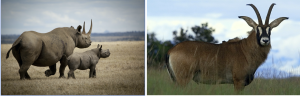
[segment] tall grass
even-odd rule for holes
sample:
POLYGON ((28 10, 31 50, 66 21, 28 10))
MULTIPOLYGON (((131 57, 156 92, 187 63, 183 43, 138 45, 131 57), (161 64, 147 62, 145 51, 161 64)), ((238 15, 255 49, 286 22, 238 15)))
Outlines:
POLYGON ((292 77, 293 78, 279 79, 269 79, 255 78, 252 83, 245 87, 245 89, 239 93, 234 92, 234 88, 233 84, 219 84, 215 85, 203 84, 198 84, 191 80, 188 84, 188 85, 184 87, 178 86, 173 82, 172 81, 166 69, 154 69, 148 68, 147 77, 147 94, 150 95, 226 95, 232 95, 236 94, 249 95, 289 95, 295 95, 300 94, 300 78, 292 77))

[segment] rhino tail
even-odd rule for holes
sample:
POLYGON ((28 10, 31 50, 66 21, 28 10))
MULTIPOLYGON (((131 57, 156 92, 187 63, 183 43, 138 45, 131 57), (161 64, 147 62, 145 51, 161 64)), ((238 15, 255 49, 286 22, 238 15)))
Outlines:
POLYGON ((8 50, 6 57, 6 60, 9 56, 9 54, 12 49, 13 48, 19 44, 20 44, 21 40, 22 40, 22 36, 21 36, 13 43, 12 47, 8 50))

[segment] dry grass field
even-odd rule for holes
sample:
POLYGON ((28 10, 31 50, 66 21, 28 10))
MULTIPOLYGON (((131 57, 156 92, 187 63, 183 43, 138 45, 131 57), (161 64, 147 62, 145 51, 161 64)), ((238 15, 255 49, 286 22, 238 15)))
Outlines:
MULTIPOLYGON (((60 64, 58 61, 57 65, 57 69, 56 74, 49 77, 46 77, 44 73, 45 70, 50 69, 47 67, 41 67, 31 66, 28 71, 28 73, 31 77, 31 80, 20 80, 19 74, 18 72, 19 68, 18 64, 16 60, 10 51, 10 57, 7 59, 5 59, 7 52, 11 46, 11 44, 1 44, 1 94, 4 95, 104 95, 108 94, 121 95, 145 95, 145 75, 144 51, 144 41, 118 41, 116 42, 93 42, 89 48, 81 49, 76 48, 73 52, 83 52, 97 47, 97 43, 103 45, 102 49, 109 49, 111 53, 110 57, 106 58, 101 58, 96 66, 97 76, 96 78, 89 78, 89 70, 77 70, 73 73, 75 73, 76 79, 59 78, 59 72, 58 72, 60 64)), ((69 70, 66 66, 65 73, 66 78, 69 70)))

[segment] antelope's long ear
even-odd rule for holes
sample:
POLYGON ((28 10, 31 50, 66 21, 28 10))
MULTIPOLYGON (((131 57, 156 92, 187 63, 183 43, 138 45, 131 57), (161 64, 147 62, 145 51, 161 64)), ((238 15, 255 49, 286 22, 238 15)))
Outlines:
POLYGON ((254 27, 252 28, 256 28, 257 27, 257 23, 253 21, 250 17, 244 16, 239 16, 239 18, 241 18, 245 20, 249 26, 254 27))
POLYGON ((278 18, 271 22, 269 25, 271 28, 277 27, 282 21, 288 19, 288 17, 281 17, 279 18, 278 18))

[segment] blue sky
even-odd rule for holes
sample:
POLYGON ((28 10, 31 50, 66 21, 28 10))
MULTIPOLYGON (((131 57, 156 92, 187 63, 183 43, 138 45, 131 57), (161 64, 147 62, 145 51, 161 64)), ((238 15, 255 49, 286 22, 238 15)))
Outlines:
POLYGON ((238 16, 246 16, 250 17, 257 22, 257 18, 255 12, 250 6, 246 6, 246 4, 253 4, 257 7, 264 22, 268 9, 272 3, 277 3, 273 8, 270 18, 270 22, 280 17, 289 17, 289 19, 284 21, 277 27, 272 30, 271 41, 272 48, 270 52, 266 61, 259 69, 264 69, 273 68, 282 71, 287 72, 291 74, 300 75, 300 32, 298 32, 300 29, 300 11, 299 4, 300 6, 300 1, 292 0, 271 0, 273 1, 265 0, 220 0, 154 0, 147 0, 147 27, 148 33, 154 32, 159 40, 172 40, 172 32, 175 30, 179 31, 180 28, 189 29, 188 33, 192 35, 191 27, 203 23, 208 22, 208 26, 214 28, 216 31, 212 34, 219 42, 230 39, 235 37, 246 38, 247 36, 247 32, 253 29, 243 20, 238 18, 238 16))
POLYGON ((138 31, 144 31, 145 23, 145 0, 1 0, 1 24, 1 34, 20 34, 25 31, 29 31, 31 30, 43 33, 49 32, 55 28, 60 27, 66 27, 82 25, 85 20, 86 26, 86 30, 88 32, 92 18, 93 22, 93 27, 92 32, 115 32, 138 31))

